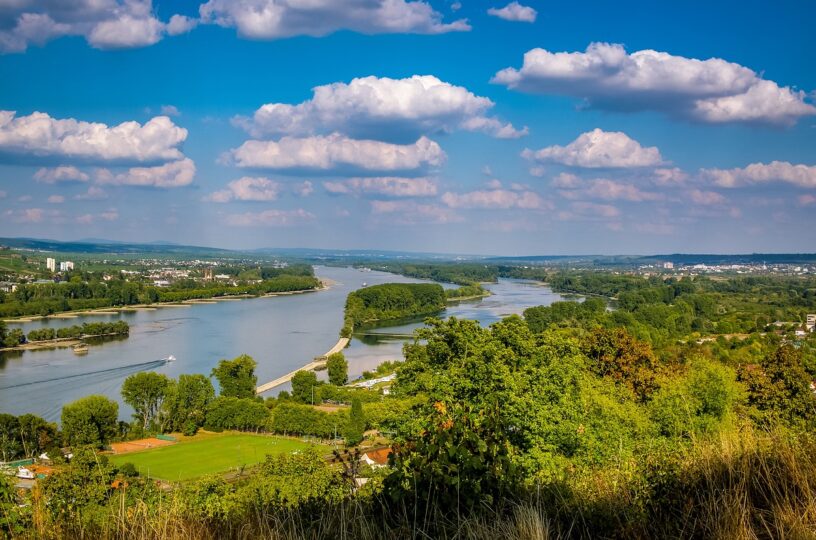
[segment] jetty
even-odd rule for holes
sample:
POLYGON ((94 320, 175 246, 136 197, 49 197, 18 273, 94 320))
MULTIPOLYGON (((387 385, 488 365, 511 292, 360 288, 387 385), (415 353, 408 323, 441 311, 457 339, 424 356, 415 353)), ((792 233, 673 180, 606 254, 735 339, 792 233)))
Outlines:
POLYGON ((256 389, 256 394, 261 394, 273 389, 290 381, 298 371, 309 371, 324 367, 329 356, 343 350, 349 342, 349 338, 344 337, 339 339, 337 343, 328 351, 324 355, 316 357, 310 362, 300 368, 259 386, 256 389))

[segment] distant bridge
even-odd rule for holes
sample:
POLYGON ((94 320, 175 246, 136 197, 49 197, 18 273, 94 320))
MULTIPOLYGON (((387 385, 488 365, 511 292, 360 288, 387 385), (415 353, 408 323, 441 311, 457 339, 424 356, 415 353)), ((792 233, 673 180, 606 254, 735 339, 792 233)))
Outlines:
POLYGON ((300 368, 259 386, 256 389, 256 394, 261 394, 273 389, 290 381, 298 371, 310 371, 324 366, 329 356, 343 350, 349 342, 349 338, 339 338, 337 343, 328 351, 324 355, 316 357, 315 359, 300 368))

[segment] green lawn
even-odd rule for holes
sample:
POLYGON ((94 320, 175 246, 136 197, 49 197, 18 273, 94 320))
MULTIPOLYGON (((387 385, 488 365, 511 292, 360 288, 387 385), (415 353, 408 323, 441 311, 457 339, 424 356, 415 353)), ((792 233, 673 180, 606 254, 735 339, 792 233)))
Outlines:
MULTIPOLYGON (((117 465, 129 462, 133 463, 142 475, 167 480, 186 480, 212 473, 226 472, 244 465, 254 465, 264 460, 267 454, 287 453, 308 448, 313 445, 295 440, 278 437, 238 433, 223 433, 221 434, 203 434, 184 440, 171 446, 114 456, 110 456, 111 462, 117 465)), ((318 450, 328 452, 328 447, 317 446, 318 450)))

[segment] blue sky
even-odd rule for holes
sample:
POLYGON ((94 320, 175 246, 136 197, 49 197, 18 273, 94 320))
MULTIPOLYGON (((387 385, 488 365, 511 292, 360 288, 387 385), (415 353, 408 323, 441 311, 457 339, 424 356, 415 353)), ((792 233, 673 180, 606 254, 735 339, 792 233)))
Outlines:
POLYGON ((809 28, 816 6, 805 2, 581 2, 424 2, 401 0, 260 0, 146 3, 138 0, 60 1, 26 0, 0 9, 0 200, 0 234, 70 240, 93 237, 127 241, 167 241, 236 248, 273 247, 371 248, 497 254, 528 254, 816 251, 816 106, 816 36, 809 28))

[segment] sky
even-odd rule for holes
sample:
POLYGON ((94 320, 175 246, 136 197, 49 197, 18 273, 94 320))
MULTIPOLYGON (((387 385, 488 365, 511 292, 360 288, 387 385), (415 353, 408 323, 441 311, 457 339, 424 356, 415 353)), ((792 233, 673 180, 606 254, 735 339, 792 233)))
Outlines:
POLYGON ((816 3, 796 1, 564 2, 469 0, 220 0, 153 3, 141 0, 0 0, 0 236, 73 240, 160 241, 228 248, 294 247, 397 250, 498 255, 816 252, 816 95, 816 3))

